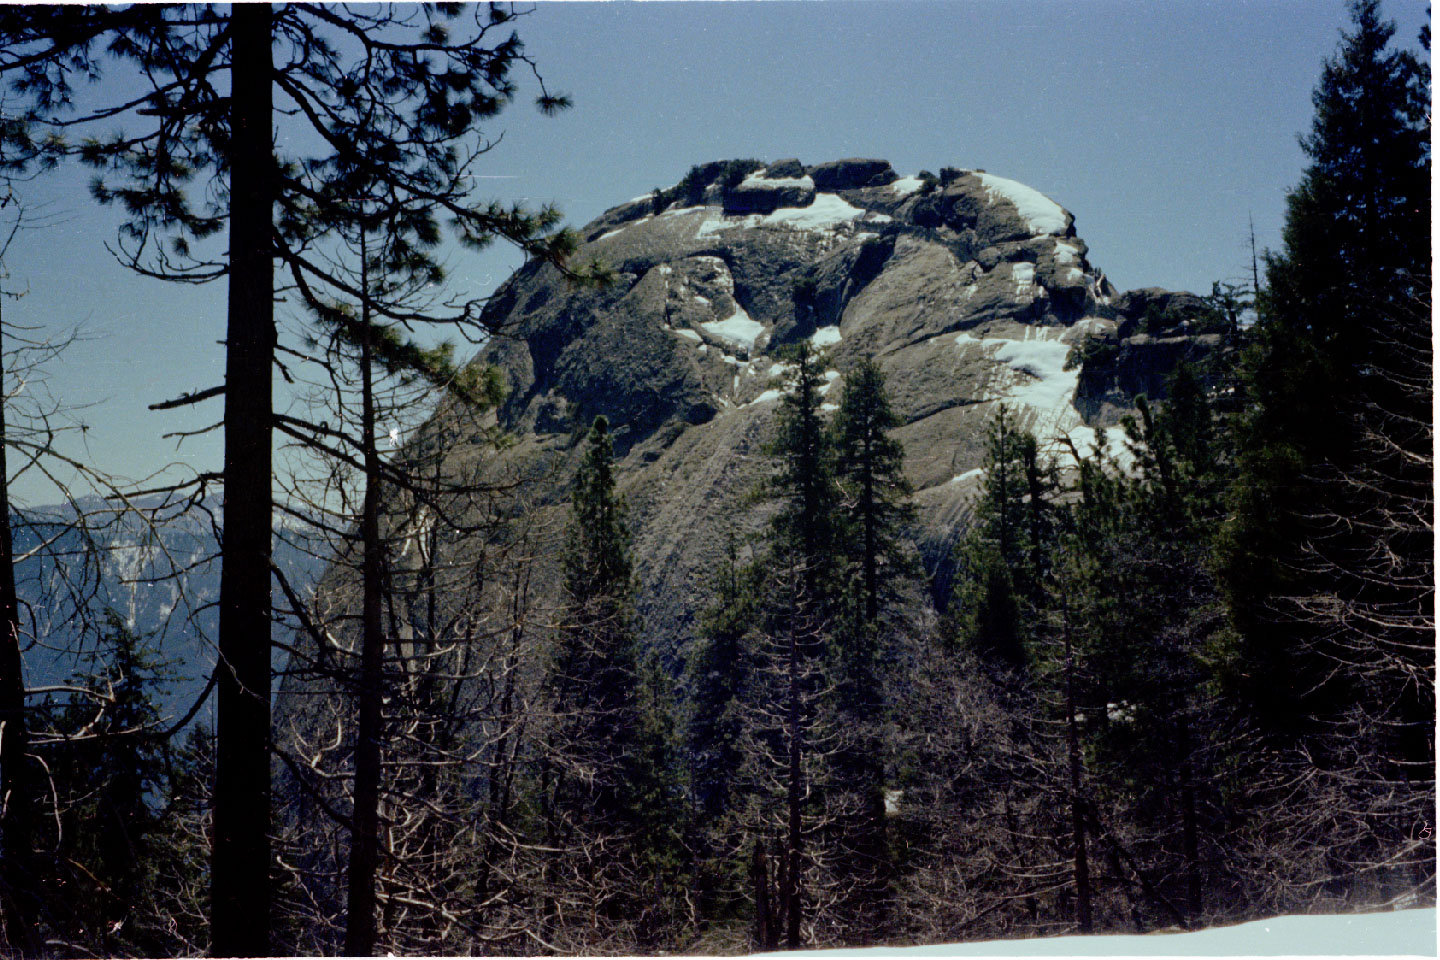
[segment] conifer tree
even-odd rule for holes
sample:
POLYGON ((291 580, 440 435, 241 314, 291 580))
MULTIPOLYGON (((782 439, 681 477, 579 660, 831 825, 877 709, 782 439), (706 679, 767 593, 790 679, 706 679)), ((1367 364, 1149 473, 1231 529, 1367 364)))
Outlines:
POLYGON ((781 508, 772 522, 771 544, 775 550, 793 553, 803 571, 803 584, 808 599, 816 604, 815 613, 825 615, 836 594, 837 523, 834 449, 830 435, 821 416, 822 391, 826 384, 821 356, 803 342, 786 355, 794 370, 787 375, 789 390, 781 401, 775 438, 767 451, 778 464, 778 472, 771 481, 770 492, 781 508))
POLYGON ((590 903, 586 917, 560 918, 559 924, 595 923, 639 937, 664 927, 653 914, 656 895, 679 867, 677 848, 684 827, 675 815, 682 802, 671 740, 673 721, 669 682, 654 663, 646 664, 639 649, 639 625, 634 608, 635 585, 624 506, 615 489, 612 442, 605 416, 597 417, 586 438, 583 459, 576 474, 564 566, 564 615, 548 686, 558 721, 543 758, 555 771, 545 801, 550 811, 549 832, 575 870, 573 880, 590 903))
POLYGON ((1409 837, 1402 823, 1434 798, 1432 723, 1434 711, 1432 361, 1428 324, 1431 274, 1429 72, 1411 52, 1391 46, 1395 27, 1382 19, 1377 0, 1353 0, 1350 25, 1314 92, 1314 125, 1301 143, 1311 163, 1288 198, 1283 249, 1266 257, 1268 287, 1261 299, 1255 339, 1241 369, 1248 408, 1238 424, 1238 472, 1218 550, 1219 569, 1237 642, 1229 651, 1227 680, 1270 747, 1297 757, 1295 776, 1328 795, 1312 794, 1310 818, 1333 815, 1331 857, 1324 869, 1336 876, 1406 874, 1411 882, 1433 874, 1433 846, 1409 837))
MULTIPOLYGON (((98 201, 121 205, 127 217, 118 249, 122 261, 142 274, 195 283, 225 277, 229 290, 225 383, 179 397, 171 407, 224 396, 226 530, 221 574, 214 892, 214 950, 231 955, 269 955, 269 629, 271 497, 271 373, 276 348, 274 263, 278 259, 297 286, 346 284, 327 273, 321 245, 330 220, 312 213, 341 199, 310 188, 309 175, 335 157, 366 167, 390 185, 395 213, 432 235, 446 218, 462 243, 480 246, 498 235, 561 267, 575 239, 551 232, 557 216, 470 202, 472 166, 486 148, 472 137, 479 122, 492 117, 515 95, 510 69, 530 65, 516 36, 495 37, 513 15, 493 5, 462 27, 460 7, 435 6, 409 12, 247 4, 232 9, 138 4, 126 7, 14 7, 0 15, 0 72, 24 113, 6 116, 0 166, 42 152, 51 160, 74 154, 100 172, 93 190, 98 201), (87 101, 75 95, 77 85, 98 81, 111 68, 135 70, 141 91, 87 101), (98 127, 105 132, 76 143, 65 132, 98 127), (295 135, 274 136, 277 122, 298 124, 295 135), (303 152, 276 158, 275 143, 303 152), (216 246, 217 233, 228 227, 228 249, 216 246)), ((480 305, 471 299, 455 310, 456 319, 475 319, 480 305)), ((542 90, 540 108, 553 111, 566 103, 542 90)))
POLYGON ((867 357, 848 372, 832 426, 840 504, 841 552, 848 566, 847 592, 834 633, 834 708, 838 727, 846 732, 834 753, 835 789, 850 796, 835 826, 839 848, 837 868, 851 883, 839 909, 845 917, 845 941, 856 945, 874 941, 887 927, 889 860, 885 827, 886 756, 881 730, 885 720, 885 670, 894 642, 895 624, 882 622, 881 613, 894 607, 913 564, 902 546, 905 529, 914 517, 910 486, 903 472, 903 447, 887 433, 902 424, 890 407, 880 367, 867 357))
POLYGON ((1055 529, 1052 500, 1057 486, 1054 464, 1043 458, 1033 435, 1015 429, 1010 411, 1001 404, 988 429, 982 486, 971 529, 958 546, 954 621, 959 638, 998 663, 1013 668, 1023 667, 1027 659, 1026 609, 1042 602, 1043 582, 1055 529))
POLYGON ((872 359, 864 358, 846 374, 840 401, 832 426, 836 456, 836 477, 843 496, 842 512, 845 517, 847 552, 859 573, 859 614, 866 623, 874 624, 879 617, 883 600, 894 595, 894 585, 882 583, 884 573, 901 574, 907 565, 900 546, 905 528, 914 519, 914 509, 909 500, 912 490, 903 472, 903 447, 887 433, 903 424, 890 407, 882 372, 872 359))
POLYGON ((57 863, 56 880, 46 887, 53 934, 101 953, 166 953, 172 944, 159 922, 157 863, 165 856, 159 841, 165 827, 152 799, 168 790, 166 746, 157 699, 166 682, 164 668, 148 645, 111 610, 101 641, 72 679, 66 700, 53 704, 51 719, 39 729, 39 754, 49 772, 55 837, 46 845, 57 863))

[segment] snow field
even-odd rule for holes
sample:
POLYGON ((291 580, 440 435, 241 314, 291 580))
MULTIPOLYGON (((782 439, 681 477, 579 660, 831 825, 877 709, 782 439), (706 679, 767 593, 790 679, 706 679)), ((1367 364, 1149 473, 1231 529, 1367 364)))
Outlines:
POLYGON ((1136 956, 1436 956, 1436 909, 1432 907, 1379 913, 1335 915, 1289 915, 1190 932, 1139 934, 1117 934, 1002 940, 896 948, 814 950, 806 956, 830 957, 849 956, 1012 957, 1035 956, 1105 957, 1136 956))

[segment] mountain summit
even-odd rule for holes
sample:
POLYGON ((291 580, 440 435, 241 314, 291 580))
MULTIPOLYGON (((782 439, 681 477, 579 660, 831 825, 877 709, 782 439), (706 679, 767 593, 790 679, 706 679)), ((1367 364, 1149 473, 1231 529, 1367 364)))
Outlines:
MULTIPOLYGON (((809 166, 790 161, 723 161, 696 166, 680 183, 616 206, 582 229, 581 257, 597 257, 617 270, 617 281, 602 289, 574 287, 549 266, 527 265, 498 290, 486 319, 503 331, 476 359, 502 369, 509 389, 498 422, 519 439, 505 463, 570 476, 579 437, 598 413, 614 424, 621 490, 629 502, 646 633, 656 642, 686 637, 728 530, 744 534, 762 521, 748 499, 766 469, 762 452, 783 387, 782 348, 805 340, 823 350, 829 378, 836 382, 859 357, 873 356, 886 376, 920 516, 919 548, 943 604, 949 553, 977 488, 986 426, 1002 402, 1044 442, 1067 436, 1086 450, 1105 434, 1118 445, 1118 420, 1138 391, 1157 397, 1171 368, 1219 346, 1219 335, 1198 333, 1211 313, 1200 298, 1151 288, 1121 295, 1091 262, 1069 211, 1032 188, 985 171, 950 168, 901 177, 884 160, 850 159, 809 166)), ((483 456, 459 443, 455 457, 483 456)), ((563 490, 556 489, 550 504, 564 505, 563 490)))

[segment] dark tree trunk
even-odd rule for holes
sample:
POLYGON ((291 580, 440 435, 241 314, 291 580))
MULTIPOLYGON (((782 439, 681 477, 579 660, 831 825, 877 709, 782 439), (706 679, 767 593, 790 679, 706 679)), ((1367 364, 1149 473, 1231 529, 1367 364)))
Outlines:
POLYGON ((755 905, 754 930, 754 948, 758 953, 775 949, 777 939, 774 935, 772 909, 770 904, 769 891, 770 886, 769 873, 763 842, 757 839, 753 846, 751 875, 755 905))
MULTIPOLYGON (((361 437, 365 470, 361 526, 362 546, 362 632, 351 844, 347 878, 347 913, 345 952, 348 956, 372 956, 376 940, 376 875, 379 858, 379 799, 381 772, 383 669, 382 582, 379 524, 379 457, 375 441, 375 420, 369 302, 362 303, 362 342, 361 363, 362 395, 361 437)), ((367 249, 362 236, 361 247, 362 294, 368 297, 367 249)))
POLYGON ((269 765, 270 701, 270 611, 272 364, 275 343, 271 222, 275 193, 272 164, 271 8, 267 5, 236 4, 232 13, 232 123, 230 253, 225 410, 224 492, 225 496, 219 619, 219 668, 212 885, 211 955, 219 956, 270 956, 270 788, 269 765))
POLYGON ((1079 932, 1087 934, 1092 932, 1091 894, 1085 834, 1084 809, 1081 794, 1081 775, 1082 759, 1080 753, 1074 684, 1074 659, 1067 609, 1063 626, 1065 644, 1066 706, 1072 824, 1073 869, 1076 894, 1075 918, 1079 932))
POLYGON ((798 627, 792 618, 789 642, 789 686, 787 710, 787 724, 789 731, 787 802, 788 810, 788 833, 786 847, 785 879, 781 891, 786 921, 786 947, 792 951, 801 947, 800 925, 801 916, 800 867, 802 832, 801 808, 802 798, 801 736, 800 721, 801 704, 800 657, 798 627))
MULTIPOLYGON (((20 645, 20 624, 16 584, 8 481, 5 406, 0 400, 0 799, 0 837, 5 855, 0 860, 0 883, 4 883, 1 903, 12 948, 17 947, 29 955, 36 951, 35 926, 39 913, 34 851, 35 781, 28 756, 29 741, 20 645)), ((0 390, 3 390, 4 369, 0 362, 0 390)), ((3 340, 0 340, 0 358, 3 358, 3 340)))
POLYGON ((879 589, 878 554, 879 550, 878 517, 879 507, 875 490, 874 459, 867 440, 866 467, 863 477, 863 490, 861 502, 864 541, 863 574, 865 597, 864 611, 866 622, 872 625, 878 620, 879 600, 879 589))
POLYGON ((1187 879, 1186 902, 1187 925, 1192 929, 1199 929, 1203 907, 1203 900, 1198 849, 1198 832, 1195 790, 1193 780, 1188 726, 1182 726, 1181 747, 1183 753, 1179 770, 1180 779, 1182 811, 1182 830, 1187 879))

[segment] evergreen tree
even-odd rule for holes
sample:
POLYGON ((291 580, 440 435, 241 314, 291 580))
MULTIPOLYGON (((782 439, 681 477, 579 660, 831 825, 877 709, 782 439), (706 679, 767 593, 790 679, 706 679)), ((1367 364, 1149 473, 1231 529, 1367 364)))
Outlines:
POLYGON ((713 822, 732 806, 734 785, 733 778, 741 760, 739 741, 752 666, 749 662, 748 634, 756 628, 757 602, 755 583, 758 570, 740 562, 734 532, 729 533, 723 563, 712 579, 712 602, 700 615, 700 641, 688 666, 690 712, 687 733, 692 797, 703 819, 713 822))
POLYGON ((165 673, 144 639, 133 633, 113 611, 105 616, 108 626, 96 650, 88 655, 90 666, 73 677, 70 687, 78 692, 55 706, 51 728, 42 732, 47 743, 39 753, 49 771, 54 807, 51 818, 57 827, 51 850, 57 862, 56 880, 47 897, 58 936, 104 954, 132 952, 166 953, 171 945, 155 908, 157 889, 156 867, 164 854, 158 839, 166 830, 155 801, 168 790, 166 747, 155 697, 163 692, 165 673))
POLYGON ((872 359, 864 358, 847 374, 832 427, 836 461, 836 478, 841 491, 845 530, 843 539, 849 559, 859 574, 857 611, 866 623, 873 624, 878 620, 883 600, 895 596, 894 584, 883 583, 884 573, 903 574, 908 566, 901 545, 906 526, 913 521, 915 513, 909 498, 913 492, 903 472, 903 447, 888 434, 903 423, 890 407, 882 372, 872 359))
POLYGON ((591 903, 585 923, 601 922, 634 938, 664 928, 653 913, 660 892, 679 868, 678 845, 684 825, 675 815, 683 800, 675 773, 669 681, 653 663, 642 669, 629 536, 623 505, 616 492, 608 421, 602 416, 595 418, 575 480, 567 547, 564 557, 564 617, 548 685, 558 721, 544 759, 555 769, 546 802, 551 813, 548 831, 576 869, 574 880, 591 903))
POLYGON ((803 571, 802 581, 808 602, 814 603, 816 615, 827 616, 836 596, 838 523, 833 440, 821 416, 822 391, 827 384, 821 357, 804 341, 785 355, 792 368, 787 374, 788 390, 780 405, 775 438, 766 450, 779 467, 770 484, 770 495, 781 507, 772 522, 771 546, 774 551, 792 554, 803 571))
POLYGON ((845 917, 845 943, 864 944, 882 936, 888 923, 890 859, 885 827, 886 756, 882 728, 886 719, 885 668, 891 660, 897 624, 882 621, 881 614, 895 606, 914 565, 902 546, 906 527, 915 519, 910 486, 903 472, 903 447, 887 433, 902 424, 890 407, 879 366, 865 358, 847 373, 832 428, 840 502, 842 554, 849 570, 844 610, 834 632, 834 707, 838 728, 846 733, 834 752, 835 790, 849 795, 835 828, 840 851, 837 867, 851 881, 838 911, 845 917))
MULTIPOLYGON (((171 407, 224 396, 226 525, 219 605, 219 675, 214 889, 214 949, 228 955, 269 955, 270 546, 273 418, 271 379, 277 344, 274 267, 278 258, 297 287, 332 285, 322 249, 331 218, 312 214, 346 199, 313 188, 310 178, 335 156, 367 168, 389 184, 392 209, 431 236, 448 220, 461 242, 481 247, 497 234, 561 268, 575 238, 551 232, 558 216, 475 204, 468 199, 474 163, 485 151, 476 131, 515 95, 510 69, 529 63, 516 36, 494 38, 512 14, 492 5, 464 27, 461 8, 441 5, 410 12, 248 4, 228 9, 137 4, 123 7, 12 7, 0 14, 0 75, 15 94, 0 142, 0 167, 43 153, 49 161, 73 155, 100 171, 92 190, 99 201, 122 206, 126 219, 118 249, 123 263, 147 275, 198 283, 225 277, 229 289, 225 383, 181 397, 171 407), (77 111, 76 84, 96 82, 115 67, 133 69, 141 85, 77 111), (98 126, 105 132, 73 143, 62 132, 98 126), (294 135, 275 136, 277 122, 297 124, 294 135)), ((480 305, 471 299, 456 309, 457 319, 475 320, 480 305)), ((552 112, 566 103, 542 90, 540 108, 552 112)))
POLYGON ((1027 662, 1028 628, 1026 610, 1042 603, 1043 584, 1055 531, 1053 498, 1058 485, 1055 466, 1041 455, 1034 436, 1015 429, 1010 411, 1001 404, 988 428, 981 494, 975 506, 972 527, 958 547, 953 620, 958 638, 998 663, 1017 669, 1027 662))
POLYGON ((1433 528, 1433 457, 1431 424, 1429 75, 1412 53, 1390 47, 1395 27, 1381 18, 1377 0, 1354 0, 1351 25, 1314 92, 1314 126, 1301 143, 1311 163, 1288 198, 1283 250, 1266 256, 1268 280, 1253 344, 1242 370, 1248 408, 1238 424, 1238 475, 1229 496, 1232 513, 1219 540, 1218 565, 1237 642, 1227 650, 1228 681, 1270 747, 1296 758, 1291 779, 1311 786, 1309 819, 1331 817, 1331 847, 1323 870, 1341 884, 1362 874, 1404 875, 1411 884, 1433 875, 1433 844, 1416 841, 1403 825, 1433 800, 1433 528))

